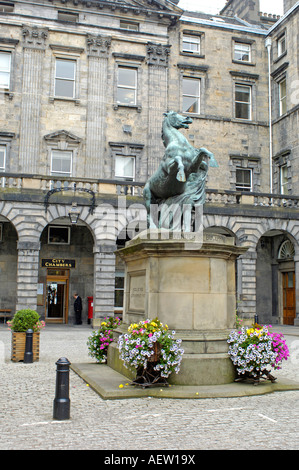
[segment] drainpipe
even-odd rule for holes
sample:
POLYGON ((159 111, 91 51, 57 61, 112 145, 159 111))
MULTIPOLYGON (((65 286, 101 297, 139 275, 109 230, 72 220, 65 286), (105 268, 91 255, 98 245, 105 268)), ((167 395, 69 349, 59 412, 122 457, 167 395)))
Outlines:
POLYGON ((272 143, 272 110, 271 103, 272 99, 271 90, 271 51, 272 41, 271 37, 267 37, 265 43, 265 47, 267 47, 268 55, 268 91, 269 105, 268 103, 269 111, 269 163, 270 171, 269 169, 270 185, 270 192, 272 195, 273 191, 273 167, 272 169, 273 164, 272 143))

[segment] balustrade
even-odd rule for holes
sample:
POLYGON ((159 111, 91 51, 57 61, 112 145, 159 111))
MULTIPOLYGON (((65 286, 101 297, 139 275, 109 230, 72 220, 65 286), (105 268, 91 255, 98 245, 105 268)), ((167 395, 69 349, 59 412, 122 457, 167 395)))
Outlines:
MULTIPOLYGON (((0 177, 0 189, 37 190, 45 192, 55 189, 64 188, 85 189, 93 191, 96 195, 113 194, 117 196, 131 196, 142 197, 144 183, 113 180, 74 178, 70 177, 27 175, 22 175, 10 173, 3 173, 0 177)), ((238 204, 251 205, 265 207, 283 207, 295 209, 299 208, 299 196, 293 196, 277 194, 261 193, 245 192, 226 190, 206 189, 206 204, 225 205, 238 204)))

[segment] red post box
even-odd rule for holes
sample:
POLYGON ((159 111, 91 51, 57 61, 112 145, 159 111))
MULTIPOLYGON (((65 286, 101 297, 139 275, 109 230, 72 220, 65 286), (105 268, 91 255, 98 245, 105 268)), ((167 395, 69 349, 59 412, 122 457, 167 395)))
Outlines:
POLYGON ((88 303, 88 324, 90 324, 90 321, 93 317, 93 296, 89 296, 87 297, 88 303))

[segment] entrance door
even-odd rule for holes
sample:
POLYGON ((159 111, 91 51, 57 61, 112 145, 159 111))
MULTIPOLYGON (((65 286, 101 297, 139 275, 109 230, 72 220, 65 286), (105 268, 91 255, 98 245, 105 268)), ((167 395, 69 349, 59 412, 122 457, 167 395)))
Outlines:
POLYGON ((282 273, 283 279, 283 324, 288 325, 294 325, 294 321, 296 314, 296 306, 295 283, 295 272, 286 272, 282 273))
POLYGON ((47 291, 46 314, 46 322, 59 323, 68 323, 68 276, 59 276, 47 275, 47 291))

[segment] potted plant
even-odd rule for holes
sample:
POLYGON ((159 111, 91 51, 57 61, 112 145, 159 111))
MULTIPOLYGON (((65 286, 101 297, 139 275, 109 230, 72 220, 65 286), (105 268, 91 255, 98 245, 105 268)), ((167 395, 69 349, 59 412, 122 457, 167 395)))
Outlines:
POLYGON ((24 357, 26 341, 26 331, 29 329, 33 330, 33 361, 39 361, 40 330, 45 326, 45 321, 40 321, 40 317, 38 313, 31 309, 22 309, 16 312, 12 320, 7 323, 9 327, 12 331, 12 343, 11 360, 14 362, 24 361, 24 357))
POLYGON ((88 347, 90 356, 95 358, 97 362, 105 363, 107 360, 107 353, 109 344, 113 341, 113 330, 121 324, 121 320, 117 317, 105 317, 101 323, 100 327, 97 331, 93 331, 87 342, 88 347))
POLYGON ((252 382, 256 385, 263 379, 270 380, 273 382, 277 379, 271 375, 271 369, 277 370, 281 368, 281 363, 289 357, 289 351, 285 341, 283 335, 279 333, 272 333, 268 330, 272 325, 266 326, 255 325, 251 328, 247 328, 243 327, 239 330, 231 332, 228 339, 229 347, 228 353, 236 369, 237 375, 236 381, 248 380, 252 382))
POLYGON ((184 352, 181 346, 181 339, 175 339, 175 331, 170 332, 167 325, 163 325, 157 318, 153 320, 148 319, 140 322, 131 324, 128 329, 128 333, 119 336, 118 345, 121 358, 126 368, 136 368, 136 379, 131 383, 134 385, 139 385, 143 387, 158 385, 168 385, 167 379, 172 372, 179 372, 181 360, 184 352))

